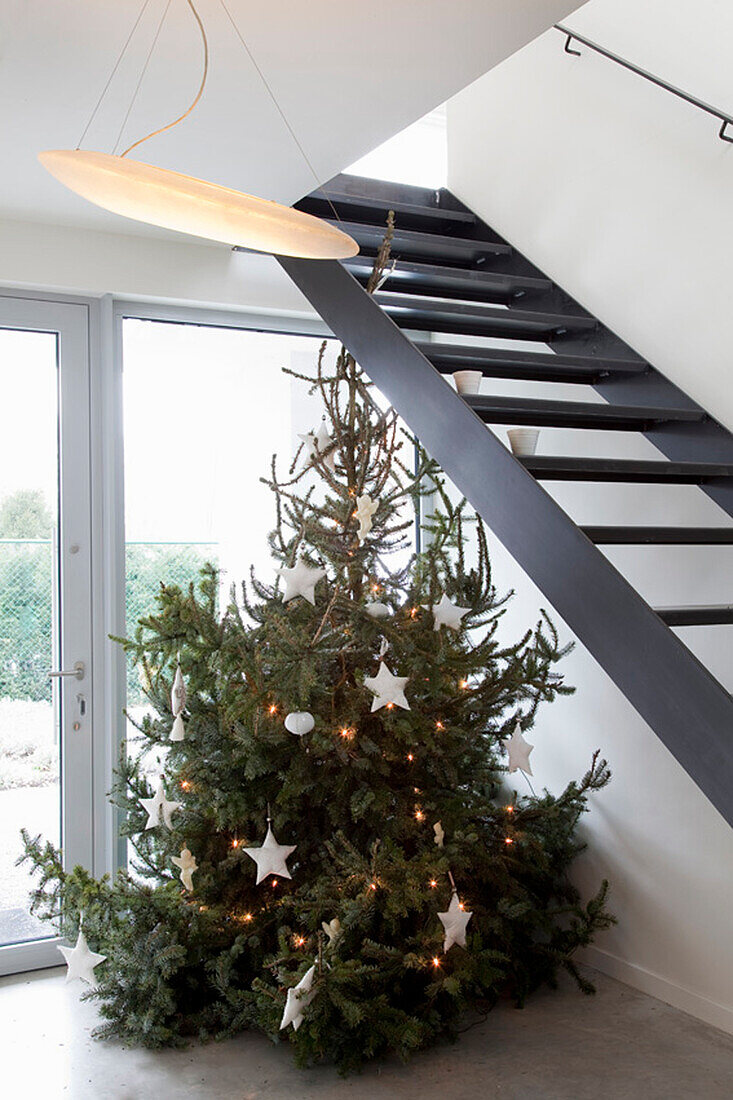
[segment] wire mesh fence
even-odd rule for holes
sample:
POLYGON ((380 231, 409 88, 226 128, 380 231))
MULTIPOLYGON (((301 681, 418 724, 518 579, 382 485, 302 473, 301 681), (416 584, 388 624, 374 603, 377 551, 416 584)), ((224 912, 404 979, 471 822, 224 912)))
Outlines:
MULTIPOLYGON (((51 683, 47 675, 53 664, 53 631, 57 593, 57 573, 53 539, 0 539, 0 698, 19 700, 51 702, 51 683)), ((217 544, 192 542, 130 542, 126 546, 126 631, 132 634, 139 619, 154 611, 160 583, 185 587, 196 580, 203 564, 208 561, 217 563, 218 549, 217 544)), ((136 669, 130 660, 128 664, 128 705, 136 705, 144 701, 136 669)))

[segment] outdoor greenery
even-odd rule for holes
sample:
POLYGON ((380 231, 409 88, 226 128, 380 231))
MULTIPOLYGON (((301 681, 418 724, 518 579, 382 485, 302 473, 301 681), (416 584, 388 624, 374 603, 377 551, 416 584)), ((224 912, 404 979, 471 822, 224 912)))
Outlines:
MULTIPOLYGON (((53 520, 42 493, 36 490, 21 490, 5 498, 0 504, 0 698, 51 702, 51 684, 47 674, 52 665, 53 565, 53 520)), ((162 578, 185 587, 197 577, 205 561, 211 558, 211 549, 187 543, 173 544, 133 543, 126 546, 126 617, 129 624, 134 624, 154 608, 162 578)), ((128 706, 137 706, 145 701, 136 668, 130 660, 128 667, 128 706)))

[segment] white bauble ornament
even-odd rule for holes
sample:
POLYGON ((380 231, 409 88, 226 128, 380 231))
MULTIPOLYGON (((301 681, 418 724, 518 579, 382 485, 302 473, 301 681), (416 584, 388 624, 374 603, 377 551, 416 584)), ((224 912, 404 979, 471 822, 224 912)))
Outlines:
POLYGON ((297 736, 302 736, 312 731, 315 724, 315 720, 312 714, 308 712, 291 712, 285 717, 284 724, 286 729, 293 734, 297 736))
POLYGON ((66 983, 78 978, 90 984, 94 984, 94 968, 105 960, 106 956, 90 950, 83 932, 79 929, 76 945, 72 948, 62 946, 58 948, 65 958, 67 968, 66 983))
POLYGON ((291 875, 286 864, 287 859, 294 851, 297 845, 287 846, 278 844, 273 834, 268 820, 268 827, 265 839, 261 847, 246 847, 242 849, 257 863, 257 872, 256 885, 271 874, 280 877, 290 879, 291 875))
POLYGON ((193 891, 193 886, 192 875, 198 868, 197 862, 188 847, 184 846, 180 853, 180 857, 172 857, 172 862, 180 868, 180 880, 188 891, 193 891))
POLYGON ((513 773, 520 769, 528 775, 533 775, 529 761, 529 757, 534 747, 524 739, 520 722, 517 720, 512 736, 504 742, 504 746, 507 750, 508 756, 508 771, 513 773))
POLYGON ((287 991, 286 1003, 280 1027, 281 1031, 292 1023, 293 1029, 297 1031, 303 1021, 303 1012, 314 998, 316 990, 312 988, 315 975, 315 965, 312 965, 297 984, 287 991))
POLYGON ((375 677, 365 677, 364 684, 374 695, 371 708, 372 712, 390 704, 407 710, 411 709, 404 693, 404 689, 410 677, 397 677, 391 673, 384 662, 380 661, 379 671, 375 677))
POLYGON ((472 912, 462 909, 456 892, 454 891, 447 911, 438 914, 440 920, 443 925, 445 933, 443 950, 446 954, 453 944, 466 948, 466 927, 472 916, 472 912))
POLYGON ((365 609, 366 613, 371 617, 375 619, 382 619, 388 617, 391 613, 389 606, 379 601, 373 601, 366 604, 365 609))

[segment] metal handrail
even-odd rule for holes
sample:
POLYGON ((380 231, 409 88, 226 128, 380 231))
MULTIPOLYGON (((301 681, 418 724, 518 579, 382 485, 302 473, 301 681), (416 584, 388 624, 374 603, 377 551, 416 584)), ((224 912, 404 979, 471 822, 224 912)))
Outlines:
POLYGON ((573 40, 580 43, 630 71, 721 121, 718 137, 725 142, 733 144, 733 137, 725 133, 728 126, 733 126, 733 117, 667 82, 578 33, 559 23, 553 27, 566 35, 565 52, 574 56, 581 56, 580 51, 571 48, 573 40))

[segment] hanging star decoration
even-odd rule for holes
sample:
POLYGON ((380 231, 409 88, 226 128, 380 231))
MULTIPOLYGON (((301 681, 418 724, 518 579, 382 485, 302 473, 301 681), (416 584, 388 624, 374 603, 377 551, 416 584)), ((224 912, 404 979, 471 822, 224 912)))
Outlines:
POLYGON ((257 871, 256 884, 260 883, 271 874, 277 876, 288 879, 292 877, 286 865, 286 859, 296 850, 296 845, 279 845, 272 832, 270 824, 269 816, 266 837, 261 847, 246 847, 242 849, 257 863, 257 871))
POLYGON ((435 836, 434 837, 434 843, 441 848, 444 846, 444 840, 445 834, 441 822, 436 822, 433 827, 435 836))
POLYGON ((380 661, 379 669, 376 677, 365 677, 364 684, 374 695, 371 708, 372 713, 383 707, 391 704, 407 710, 411 709, 404 693, 404 689, 410 677, 397 677, 390 672, 384 661, 380 661))
POLYGON ((505 740, 504 745, 508 753, 508 772, 513 773, 520 769, 528 775, 533 775, 529 761, 529 757, 534 747, 524 739, 519 719, 517 719, 511 738, 505 740))
POLYGON ((443 625, 456 632, 461 631, 463 618, 472 608, 455 605, 444 592, 439 603, 428 608, 432 611, 434 622, 434 631, 438 632, 443 625))
POLYGON ((319 581, 327 575, 324 569, 310 566, 299 558, 293 567, 282 566, 279 574, 285 579, 285 588, 284 601, 288 602, 296 597, 301 596, 315 606, 315 587, 319 581))
POLYGON ((185 736, 185 728, 182 716, 186 705, 187 697, 186 686, 179 663, 174 678, 171 694, 171 709, 174 716, 174 721, 170 735, 170 741, 183 741, 185 736))
POLYGON ((161 777, 154 797, 147 799, 140 799, 140 803, 149 815, 145 827, 145 831, 154 828, 162 823, 170 830, 172 826, 172 814, 183 807, 180 802, 166 800, 163 780, 161 777))
POLYGON ((180 870, 180 880, 188 891, 193 891, 193 886, 192 875, 198 868, 196 860, 187 846, 184 846, 180 853, 180 857, 172 856, 172 861, 180 870))
POLYGON ((84 933, 80 927, 76 945, 72 948, 59 945, 59 949, 65 959, 67 967, 66 983, 78 978, 90 984, 95 984, 94 968, 107 959, 105 955, 94 952, 89 949, 84 933))
POLYGON ((363 541, 366 536, 372 529, 373 517, 378 507, 378 503, 372 500, 368 493, 358 497, 356 502, 357 506, 353 514, 359 523, 358 540, 363 541))
POLYGON ((443 950, 446 954, 454 944, 466 948, 466 929, 473 913, 462 909, 459 901, 458 894, 454 891, 447 911, 438 914, 440 920, 443 925, 445 934, 443 950))
POLYGON ((340 921, 338 918, 333 918, 330 922, 322 921, 322 928, 324 932, 328 937, 330 946, 332 946, 338 938, 342 932, 340 921))
POLYGON ((296 986, 288 989, 286 1002, 280 1027, 281 1031, 292 1023, 293 1028, 296 1032, 303 1021, 303 1012, 314 998, 316 990, 312 988, 315 975, 315 963, 306 972, 296 986))
POLYGON ((320 425, 317 433, 310 432, 298 435, 304 445, 304 455, 306 463, 313 461, 319 458, 331 472, 335 472, 335 451, 330 451, 327 455, 325 453, 333 442, 328 430, 325 420, 320 425))

